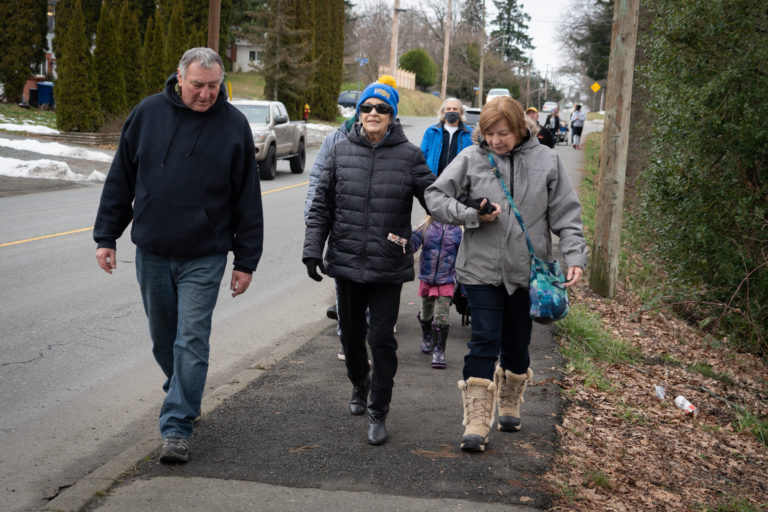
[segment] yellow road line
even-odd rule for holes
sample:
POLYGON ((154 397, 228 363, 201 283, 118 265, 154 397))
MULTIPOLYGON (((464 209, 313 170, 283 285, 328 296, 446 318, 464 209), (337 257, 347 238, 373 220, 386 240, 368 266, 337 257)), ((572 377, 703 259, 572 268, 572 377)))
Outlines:
POLYGON ((32 238, 11 242, 0 244, 0 247, 5 247, 34 241, 56 237, 61 236, 88 231, 93 229, 93 227, 89 227, 87 228, 83 228, 70 231, 47 235, 32 238))
MULTIPOLYGON (((0 248, 35 241, 51 238, 72 234, 93 230, 93 226, 85 228, 82 228, 74 230, 36 237, 22 240, 4 243, 0 243, 0 248)), ((275 192, 286 190, 303 186, 308 184, 310 182, 307 181, 287 186, 262 192, 262 195, 266 195, 275 192)))

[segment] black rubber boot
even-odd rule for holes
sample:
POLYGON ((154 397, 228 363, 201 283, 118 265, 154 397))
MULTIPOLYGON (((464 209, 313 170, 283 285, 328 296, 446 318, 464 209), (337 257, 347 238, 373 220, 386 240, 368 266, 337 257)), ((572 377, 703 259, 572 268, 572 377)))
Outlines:
POLYGON ((365 380, 358 385, 353 385, 353 390, 351 399, 349 405, 350 413, 353 415, 363 415, 366 410, 366 406, 371 385, 371 381, 370 376, 367 376, 365 380))
POLYGON ((423 321, 421 318, 421 314, 420 311, 417 315, 417 318, 420 323, 422 331, 422 338, 420 344, 420 351, 425 354, 432 354, 434 347, 434 343, 433 328, 432 321, 423 321))
POLYGON ((387 412, 379 412, 369 408, 368 413, 369 425, 367 437, 368 443, 372 445, 380 445, 385 443, 388 437, 385 423, 387 412))
POLYGON ((446 369, 445 356, 445 351, 447 339, 449 333, 450 327, 449 325, 441 325, 435 324, 433 327, 433 339, 435 342, 435 347, 432 356, 431 367, 437 369, 446 369))

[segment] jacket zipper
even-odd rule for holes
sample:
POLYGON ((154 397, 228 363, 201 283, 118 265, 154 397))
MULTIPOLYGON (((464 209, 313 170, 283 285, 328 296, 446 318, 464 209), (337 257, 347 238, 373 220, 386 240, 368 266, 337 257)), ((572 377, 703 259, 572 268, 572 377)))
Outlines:
MULTIPOLYGON (((440 243, 438 249, 437 257, 436 262, 434 274, 432 282, 437 286, 437 278, 440 262, 441 255, 444 241, 445 230, 445 226, 443 223, 442 228, 440 243)), ((426 230, 425 233, 426 235, 426 230)))
POLYGON ((372 174, 374 168, 375 154, 376 148, 372 147, 371 159, 368 180, 367 194, 365 204, 365 220, 363 240, 362 255, 360 270, 360 282, 364 282, 363 277, 367 252, 367 242, 369 223, 369 202, 371 191, 372 174))

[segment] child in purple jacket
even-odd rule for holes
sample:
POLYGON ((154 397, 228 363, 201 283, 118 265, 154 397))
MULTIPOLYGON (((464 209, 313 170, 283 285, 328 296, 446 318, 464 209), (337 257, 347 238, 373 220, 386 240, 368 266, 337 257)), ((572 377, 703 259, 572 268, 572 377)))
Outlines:
POLYGON ((422 310, 417 316, 422 328, 421 353, 432 354, 432 368, 445 369, 445 350, 449 329, 448 318, 449 308, 456 284, 455 263, 462 236, 462 227, 439 223, 428 215, 413 231, 412 240, 414 253, 421 247, 418 294, 422 299, 422 310))

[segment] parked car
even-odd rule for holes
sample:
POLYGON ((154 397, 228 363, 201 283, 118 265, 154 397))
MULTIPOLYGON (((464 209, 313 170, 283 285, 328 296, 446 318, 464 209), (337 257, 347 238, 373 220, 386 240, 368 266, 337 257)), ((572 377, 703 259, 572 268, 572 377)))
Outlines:
POLYGON ((362 91, 346 90, 348 91, 342 91, 337 100, 338 105, 349 108, 351 107, 354 108, 357 104, 361 95, 362 91))
POLYGON ((554 110, 558 109, 558 103, 549 101, 545 102, 542 108, 542 112, 544 113, 548 113, 554 110))
POLYGON ((481 112, 481 108, 471 107, 466 107, 465 110, 466 125, 471 127, 475 129, 481 112))
POLYGON ((486 103, 496 97, 501 96, 507 96, 512 97, 512 96, 509 90, 505 88, 493 88, 488 91, 486 98, 486 103))
POLYGON ((306 122, 290 122, 285 106, 282 102, 276 101, 246 100, 235 100, 231 103, 243 112, 250 125, 254 140, 256 159, 259 164, 259 174, 262 180, 273 180, 276 173, 277 159, 289 159, 291 172, 297 174, 303 173, 306 159, 305 149, 306 133, 306 122))

